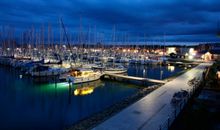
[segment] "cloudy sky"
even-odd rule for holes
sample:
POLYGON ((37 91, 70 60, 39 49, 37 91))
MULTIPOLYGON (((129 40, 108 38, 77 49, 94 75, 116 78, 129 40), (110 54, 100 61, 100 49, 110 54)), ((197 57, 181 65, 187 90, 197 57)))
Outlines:
POLYGON ((220 41, 218 37, 216 36, 218 28, 218 22, 220 30, 220 0, 0 0, 0 27, 10 26, 15 28, 17 34, 32 27, 39 29, 42 25, 46 26, 50 24, 56 36, 59 31, 59 18, 62 17, 68 31, 68 33, 73 35, 80 30, 80 23, 83 32, 98 32, 103 39, 110 39, 114 32, 119 37, 128 37, 131 39, 135 39, 139 40, 144 38, 149 41, 155 41, 164 39, 164 35, 167 41, 220 41))

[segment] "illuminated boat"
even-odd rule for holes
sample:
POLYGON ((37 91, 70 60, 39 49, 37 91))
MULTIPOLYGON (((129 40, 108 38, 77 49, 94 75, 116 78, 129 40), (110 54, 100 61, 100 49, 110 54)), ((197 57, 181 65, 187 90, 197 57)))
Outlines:
POLYGON ((94 81, 100 79, 100 78, 102 75, 103 74, 99 71, 94 71, 90 69, 86 69, 82 68, 80 69, 76 69, 70 72, 70 74, 68 75, 66 80, 69 82, 71 82, 75 84, 89 82, 94 81))

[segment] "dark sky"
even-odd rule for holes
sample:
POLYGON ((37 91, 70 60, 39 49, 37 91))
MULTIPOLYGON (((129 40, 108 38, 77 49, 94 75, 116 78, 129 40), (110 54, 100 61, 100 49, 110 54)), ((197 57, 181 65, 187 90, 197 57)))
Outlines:
POLYGON ((162 40, 165 33, 165 39, 168 41, 220 41, 216 35, 218 28, 218 22, 220 24, 220 0, 145 0, 0 0, 0 26, 10 26, 15 28, 17 34, 21 31, 27 30, 33 26, 34 28, 39 29, 44 23, 44 26, 51 24, 53 31, 58 32, 59 26, 59 19, 61 16, 68 30, 68 33, 74 35, 74 32, 79 32, 80 24, 82 22, 82 29, 84 33, 88 32, 89 26, 91 32, 99 32, 100 36, 105 37, 105 39, 110 39, 115 26, 115 35, 131 37, 129 38, 139 40, 145 36, 148 41, 153 41, 162 40), (80 22, 80 16, 82 21, 80 22))

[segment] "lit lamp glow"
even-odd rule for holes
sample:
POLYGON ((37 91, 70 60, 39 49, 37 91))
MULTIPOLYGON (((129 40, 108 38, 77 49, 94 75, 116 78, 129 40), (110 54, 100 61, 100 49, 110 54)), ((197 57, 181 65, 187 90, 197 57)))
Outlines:
POLYGON ((220 81, 220 71, 217 71, 217 77, 220 81))
POLYGON ((174 47, 169 47, 167 50, 167 54, 175 53, 176 55, 176 48, 174 47))
POLYGON ((189 55, 188 58, 191 60, 194 58, 193 55, 189 55))
POLYGON ((126 49, 123 49, 123 52, 126 52, 126 49))
POLYGON ((189 55, 188 57, 191 61, 193 59, 197 52, 192 48, 189 49, 189 55))
POLYGON ((134 53, 138 53, 138 50, 134 50, 134 53))
POLYGON ((175 70, 175 66, 168 66, 168 70, 172 72, 175 70))

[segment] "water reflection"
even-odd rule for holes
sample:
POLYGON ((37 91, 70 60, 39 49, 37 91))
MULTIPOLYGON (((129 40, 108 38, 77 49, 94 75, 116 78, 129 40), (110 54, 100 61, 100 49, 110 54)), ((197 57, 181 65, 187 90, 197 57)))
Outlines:
POLYGON ((105 85, 103 84, 105 83, 101 82, 101 80, 97 80, 97 81, 90 82, 76 85, 74 85, 73 89, 74 87, 74 92, 72 93, 76 96, 82 96, 87 95, 93 93, 95 88, 100 87, 105 85))
MULTIPOLYGON (((92 82, 82 84, 78 84, 70 85, 70 87, 68 82, 62 83, 57 83, 37 84, 24 76, 21 80, 19 77, 19 73, 13 70, 7 69, 9 68, 0 67, 0 84, 0 103, 3 104, 0 108, 0 120, 1 122, 0 129, 12 129, 16 128, 23 129, 45 129, 60 130, 65 128, 107 108, 114 104, 119 102, 124 99, 134 94, 139 90, 139 86, 132 84, 117 82, 106 80, 101 81, 99 80, 92 82), (74 94, 74 90, 78 90, 78 94, 74 94), (88 92, 85 94, 84 89, 88 92)), ((150 67, 152 66, 129 66, 128 75, 131 75, 141 77, 146 77, 150 78, 159 79, 161 70, 163 70, 163 74, 162 77, 163 79, 183 70, 177 66, 174 71, 170 72, 166 66, 150 67)))
POLYGON ((183 68, 176 66, 150 66, 134 65, 130 65, 128 69, 128 75, 133 76, 149 78, 156 79, 164 79, 173 75, 174 74, 179 72, 183 70, 183 68))

